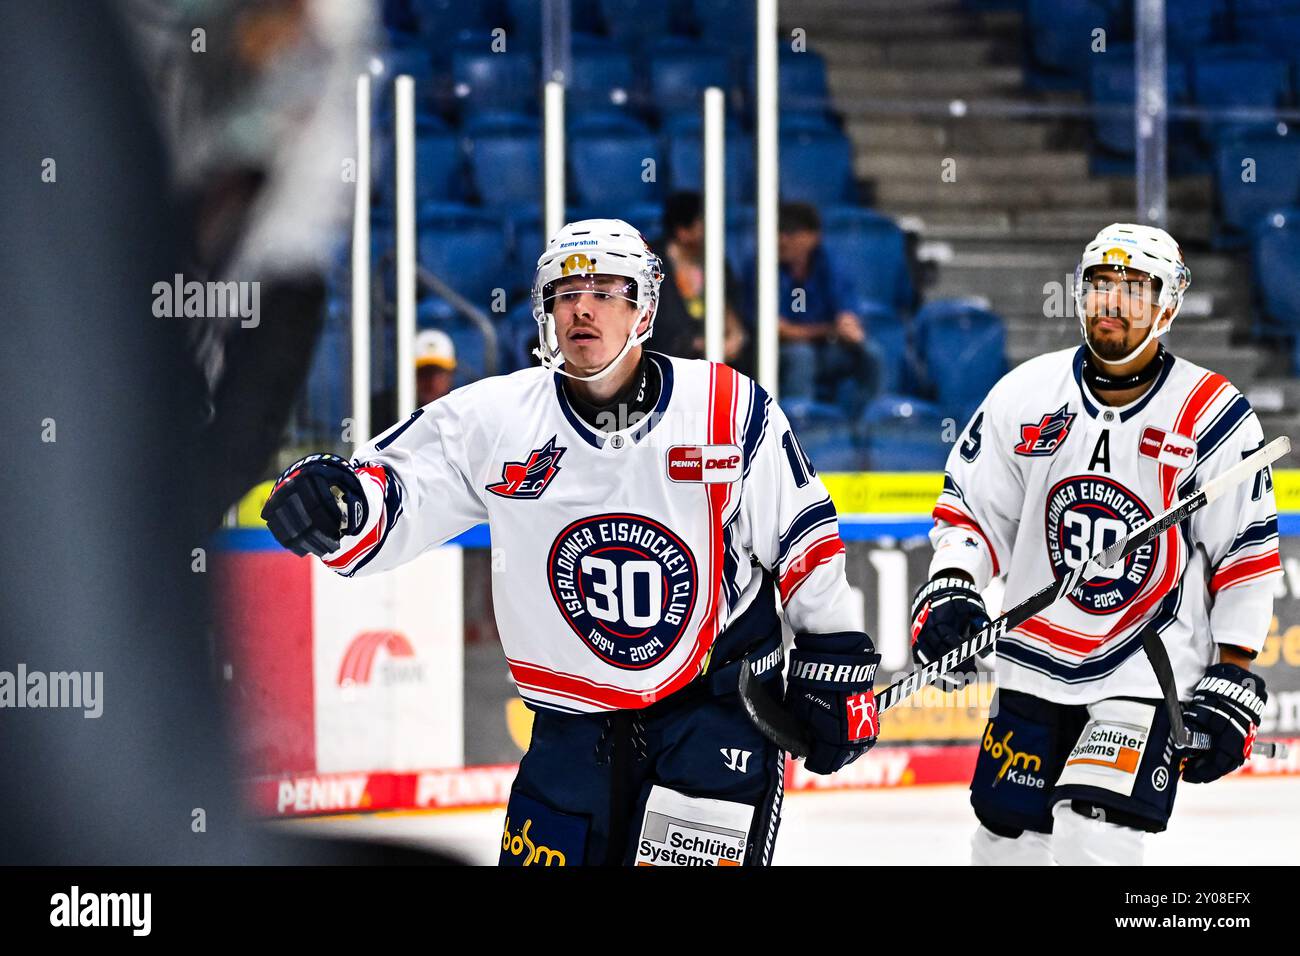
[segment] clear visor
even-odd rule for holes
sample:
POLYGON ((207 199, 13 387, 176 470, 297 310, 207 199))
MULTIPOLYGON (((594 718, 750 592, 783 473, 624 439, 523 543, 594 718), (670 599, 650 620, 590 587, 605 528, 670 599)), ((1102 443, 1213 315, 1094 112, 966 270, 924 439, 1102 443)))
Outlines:
POLYGON ((1085 300, 1090 292, 1105 298, 1115 292, 1136 304, 1155 303, 1158 299, 1162 280, 1145 272, 1108 264, 1093 266, 1085 271, 1079 293, 1085 300))
POLYGON ((618 298, 637 306, 637 280, 622 276, 595 274, 597 275, 567 276, 546 284, 542 290, 543 311, 552 312, 555 301, 567 297, 576 297, 587 293, 597 301, 609 301, 618 298))

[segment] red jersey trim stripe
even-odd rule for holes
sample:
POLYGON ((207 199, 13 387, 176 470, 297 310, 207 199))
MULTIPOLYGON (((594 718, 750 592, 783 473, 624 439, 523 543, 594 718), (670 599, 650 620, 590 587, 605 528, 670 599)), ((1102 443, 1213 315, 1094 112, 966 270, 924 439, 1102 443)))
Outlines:
POLYGON ((1274 548, 1266 553, 1238 560, 1217 570, 1211 579, 1209 586, 1210 594, 1216 594, 1221 590, 1259 578, 1281 570, 1278 550, 1274 548))
POLYGON ((987 536, 974 518, 949 505, 937 504, 933 510, 932 516, 936 521, 944 520, 953 525, 966 528, 975 532, 982 538, 992 558, 994 578, 999 574, 999 563, 996 551, 987 536))
POLYGON ((836 555, 845 553, 845 546, 837 533, 814 542, 798 556, 787 561, 787 571, 781 578, 779 586, 783 605, 788 604, 791 598, 816 568, 832 560, 836 555))
MULTIPOLYGON (((1224 376, 1211 372, 1207 372, 1188 395, 1175 421, 1174 431, 1182 436, 1194 439, 1195 425, 1207 410, 1230 384, 1224 376)), ((1160 487, 1166 508, 1172 505, 1174 491, 1178 469, 1171 465, 1162 465, 1160 472, 1160 487)))

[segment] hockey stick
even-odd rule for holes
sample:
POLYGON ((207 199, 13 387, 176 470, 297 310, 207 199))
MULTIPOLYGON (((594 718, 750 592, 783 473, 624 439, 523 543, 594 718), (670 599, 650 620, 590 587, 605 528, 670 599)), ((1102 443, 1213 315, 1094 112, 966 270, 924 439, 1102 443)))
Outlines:
MULTIPOLYGON (((1087 561, 1036 592, 939 659, 913 671, 874 696, 879 715, 970 658, 994 645, 1000 637, 1020 626, 1082 584, 1133 553, 1289 452, 1290 440, 1285 435, 1264 446, 1142 526, 1092 555, 1087 561)), ((811 749, 811 735, 808 729, 758 684, 747 661, 741 664, 738 687, 741 700, 752 721, 770 740, 795 757, 805 757, 811 749)), ((1277 751, 1261 743, 1254 748, 1262 755, 1270 756, 1277 751)))
POLYGON ((1162 640, 1154 627, 1149 624, 1141 632, 1143 648, 1157 678, 1171 724, 1171 737, 1176 747, 1187 750, 1208 750, 1212 744, 1207 733, 1201 732, 1191 733, 1184 723, 1182 706, 1179 700, 1171 662, 1162 640))

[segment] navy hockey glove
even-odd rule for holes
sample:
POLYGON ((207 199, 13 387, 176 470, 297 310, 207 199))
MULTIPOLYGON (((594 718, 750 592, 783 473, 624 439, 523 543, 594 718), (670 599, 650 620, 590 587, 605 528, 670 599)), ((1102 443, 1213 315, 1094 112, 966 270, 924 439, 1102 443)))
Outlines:
POLYGON ((1190 730, 1204 732, 1210 736, 1211 748, 1207 751, 1197 751, 1187 758, 1182 770, 1182 779, 1190 783, 1209 783, 1241 767, 1250 756, 1256 733, 1267 699, 1264 679, 1234 664, 1220 663, 1210 667, 1195 689, 1192 700, 1185 711, 1184 720, 1190 730))
POLYGON ((831 774, 858 758, 875 744, 879 731, 879 723, 873 691, 873 682, 880 659, 869 636, 859 632, 839 632, 828 634, 797 634, 790 655, 785 707, 809 728, 813 737, 812 749, 805 759, 805 767, 814 773, 831 774))
POLYGON ((318 454, 303 458, 289 467, 278 480, 261 512, 261 517, 281 545, 300 556, 308 554, 323 556, 338 549, 342 536, 356 534, 365 528, 369 508, 353 462, 333 454, 318 454))
MULTIPOLYGON (((912 656, 915 662, 922 666, 940 658, 946 653, 960 646, 963 641, 989 624, 990 620, 979 592, 968 578, 949 572, 940 572, 917 591, 913 599, 911 614, 912 656)), ((937 684, 944 689, 957 689, 969 682, 976 672, 975 661, 969 660, 938 679, 937 684)), ((992 651, 991 646, 980 654, 985 657, 992 651)))

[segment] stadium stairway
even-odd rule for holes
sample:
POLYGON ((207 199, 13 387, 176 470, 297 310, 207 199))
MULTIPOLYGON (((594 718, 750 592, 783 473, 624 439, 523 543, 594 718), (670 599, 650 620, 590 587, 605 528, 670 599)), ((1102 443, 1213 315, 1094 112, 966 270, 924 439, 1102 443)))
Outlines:
MULTIPOLYGON (((923 290, 925 298, 979 296, 1007 321, 1008 360, 1013 365, 1044 351, 1078 344, 1078 331, 1070 290, 1073 270, 1084 244, 1107 222, 1133 220, 1134 177, 1090 175, 1086 120, 1051 117, 953 115, 951 102, 1084 105, 1084 93, 1026 91, 1021 64, 1023 22, 1015 10, 972 11, 960 0, 910 0, 902 10, 896 0, 799 0, 781 5, 783 35, 802 27, 809 46, 825 56, 832 98, 855 148, 855 176, 876 207, 919 236, 918 252, 932 280, 923 290), (947 159, 955 160, 955 182, 943 182, 940 175, 947 159)), ((1244 255, 1209 251, 1215 196, 1210 176, 1187 176, 1169 180, 1170 231, 1188 248, 1194 283, 1169 343, 1177 354, 1226 374, 1253 400, 1268 434, 1300 434, 1300 384, 1279 375, 1278 354, 1248 340, 1251 317, 1250 260, 1244 255)))

